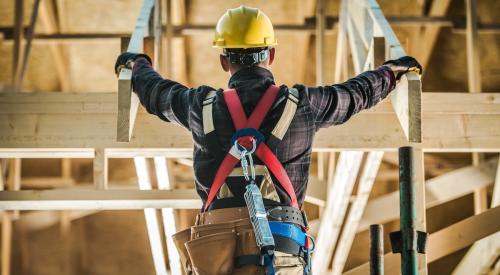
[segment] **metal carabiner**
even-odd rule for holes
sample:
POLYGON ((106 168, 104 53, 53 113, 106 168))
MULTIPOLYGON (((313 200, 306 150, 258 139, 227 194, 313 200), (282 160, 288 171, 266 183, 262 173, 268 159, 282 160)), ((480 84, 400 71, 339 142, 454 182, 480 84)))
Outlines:
POLYGON ((246 181, 255 180, 256 174, 252 155, 255 151, 257 146, 256 145, 256 140, 252 138, 252 142, 253 144, 252 148, 249 152, 246 147, 243 146, 238 143, 238 140, 235 140, 234 144, 237 150, 240 155, 240 159, 241 163, 243 176, 244 176, 246 181), (248 166, 250 166, 250 175, 249 177, 248 170, 248 166), (248 162, 246 158, 246 157, 248 156, 248 162))

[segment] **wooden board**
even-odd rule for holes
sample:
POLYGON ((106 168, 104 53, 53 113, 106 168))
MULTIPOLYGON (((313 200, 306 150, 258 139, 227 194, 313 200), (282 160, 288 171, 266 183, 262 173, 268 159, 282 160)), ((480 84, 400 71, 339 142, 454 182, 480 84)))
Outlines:
MULTIPOLYGON (((464 248, 481 239, 495 233, 500 230, 500 224, 497 219, 500 215, 500 205, 495 208, 489 210, 479 215, 473 216, 459 222, 434 233, 430 235, 427 244, 427 258, 429 264, 445 256, 464 248)), ((400 255, 389 253, 384 256, 385 274, 391 275, 400 274, 400 255)), ((362 275, 369 274, 369 262, 343 273, 347 275, 362 275)))
MULTIPOLYGON (((165 148, 161 151, 192 148, 191 135, 186 131, 171 123, 166 123, 153 116, 140 111, 137 116, 137 132, 129 143, 116 142, 114 128, 116 116, 114 112, 116 104, 116 94, 111 93, 93 94, 34 93, 28 94, 18 93, 14 94, 1 93, 0 101, 0 152, 14 148, 22 148, 22 152, 45 150, 59 148, 72 148, 67 150, 82 148, 146 148, 150 149, 165 148)), ((423 93, 423 109, 424 131, 422 148, 427 152, 434 151, 498 151, 500 147, 498 140, 500 136, 500 123, 491 123, 500 120, 500 94, 432 93, 423 93)), ((398 147, 408 145, 388 101, 384 101, 371 110, 361 112, 342 125, 320 130, 316 135, 313 146, 315 150, 330 149, 394 150, 398 147)), ((15 152, 9 152, 15 156, 15 152)))
POLYGON ((74 190, 55 190, 33 191, 8 191, 0 192, 0 210, 125 210, 151 208, 201 209, 201 202, 194 189, 186 189, 184 190, 174 190, 172 191, 162 190, 80 190, 75 192, 74 190))
MULTIPOLYGON (((138 108, 140 103, 137 95, 132 92, 132 84, 131 86, 132 72, 130 69, 122 69, 119 74, 118 85, 118 103, 117 126, 117 136, 116 140, 120 142, 127 142, 131 140, 132 135, 138 108)), ((143 53, 143 38, 148 35, 148 30, 149 20, 155 1, 153 0, 144 0, 143 4, 140 11, 135 28, 127 48, 127 52, 138 53, 143 53)))

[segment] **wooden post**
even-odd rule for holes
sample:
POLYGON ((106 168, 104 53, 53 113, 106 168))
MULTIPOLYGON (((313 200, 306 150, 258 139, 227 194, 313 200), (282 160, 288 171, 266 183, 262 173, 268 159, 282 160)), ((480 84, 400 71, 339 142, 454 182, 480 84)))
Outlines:
POLYGON ((108 189, 108 161, 105 150, 104 148, 96 148, 95 151, 95 155, 93 167, 94 182, 96 189, 102 189, 100 190, 108 189))

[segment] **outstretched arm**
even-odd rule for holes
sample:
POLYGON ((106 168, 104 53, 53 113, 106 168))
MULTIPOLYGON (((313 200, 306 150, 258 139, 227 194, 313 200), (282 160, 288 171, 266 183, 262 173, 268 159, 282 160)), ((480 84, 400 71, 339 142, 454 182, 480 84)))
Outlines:
POLYGON ((374 70, 364 72, 357 76, 343 83, 326 86, 316 87, 308 87, 308 97, 315 120, 316 128, 322 128, 344 123, 361 110, 368 109, 375 105, 383 99, 395 88, 396 82, 396 76, 400 76, 410 70, 413 70, 416 66, 421 72, 421 68, 417 61, 410 57, 405 57, 400 59, 388 61, 382 66, 374 70), (415 63, 417 65, 411 66, 415 63))
POLYGON ((189 129, 189 111, 194 95, 194 91, 177 82, 163 78, 152 68, 150 59, 145 55, 139 55, 128 53, 123 53, 118 59, 114 69, 118 72, 121 67, 125 67, 132 68, 132 78, 133 90, 138 96, 141 103, 149 113, 153 114, 168 122, 174 122, 189 129))

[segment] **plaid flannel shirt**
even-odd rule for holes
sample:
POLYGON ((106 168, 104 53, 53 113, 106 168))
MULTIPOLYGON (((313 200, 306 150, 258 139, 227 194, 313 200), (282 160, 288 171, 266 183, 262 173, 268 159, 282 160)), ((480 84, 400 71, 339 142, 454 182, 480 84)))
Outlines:
MULTIPOLYGON (((386 97, 395 86, 394 75, 388 67, 383 66, 371 71, 365 72, 343 83, 318 87, 307 87, 303 85, 295 85, 299 92, 300 98, 296 113, 285 136, 275 149, 276 154, 289 176, 297 196, 299 206, 304 201, 308 180, 313 138, 318 129, 344 123, 353 115, 364 109, 370 108, 386 97)), ((164 79, 156 72, 143 57, 135 62, 133 69, 133 87, 147 111, 165 121, 179 124, 191 132, 194 144, 193 160, 196 189, 203 203, 207 198, 213 179, 222 159, 208 150, 207 141, 203 133, 202 103, 208 92, 215 89, 208 86, 189 88, 172 80, 164 79)), ((250 67, 238 71, 229 79, 229 87, 237 90, 247 116, 249 116, 268 86, 275 83, 271 71, 258 67, 250 67)), ((213 116, 216 134, 225 152, 229 150, 231 138, 235 130, 222 94, 223 89, 218 89, 213 109, 213 116)), ((285 105, 288 88, 283 85, 274 104, 262 124, 260 130, 265 136, 270 133, 280 117, 285 105)), ((290 199, 280 185, 274 180, 281 202, 289 205, 290 199)))

